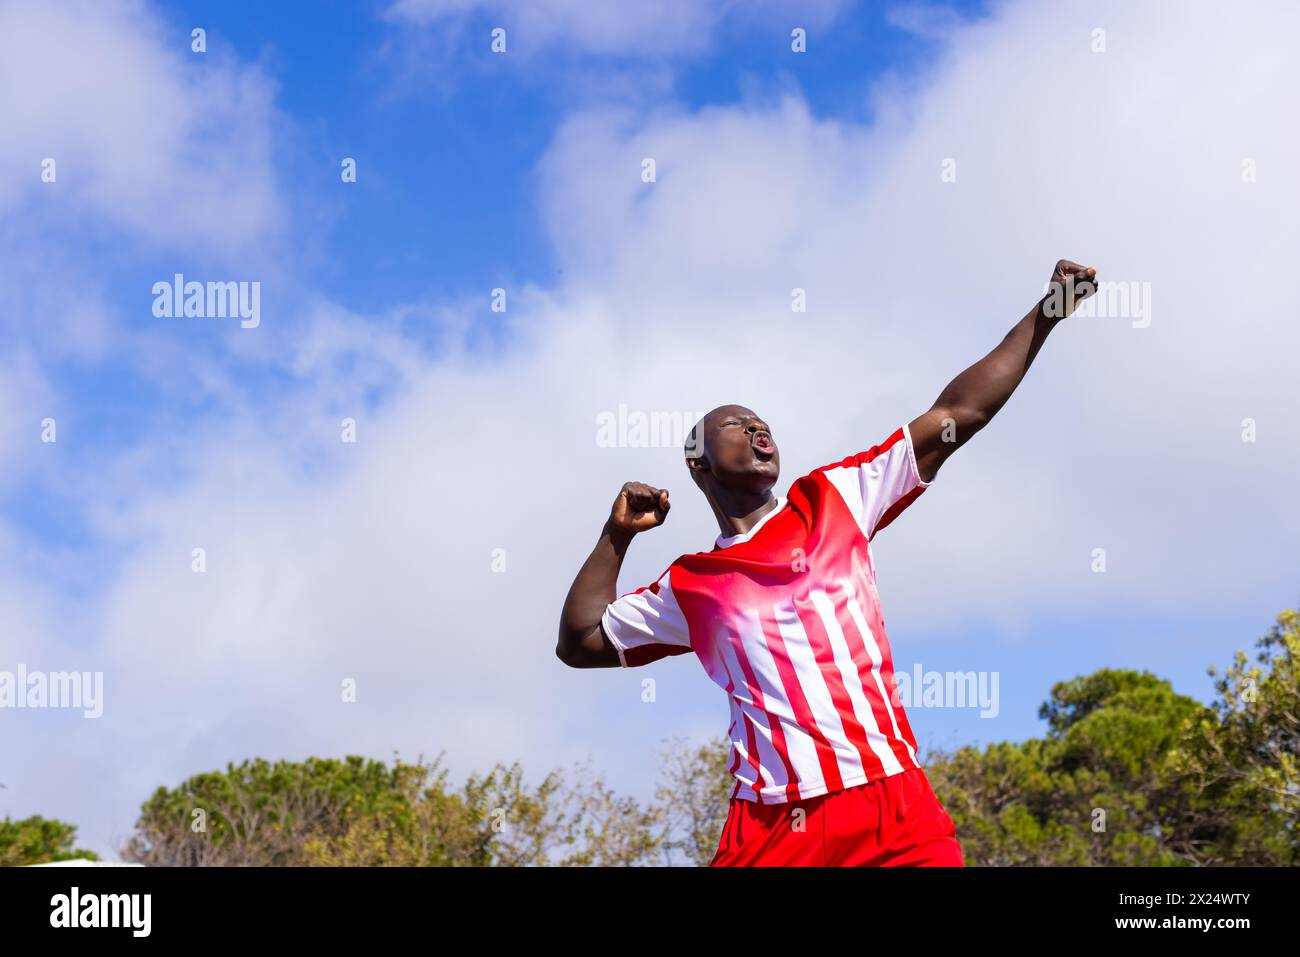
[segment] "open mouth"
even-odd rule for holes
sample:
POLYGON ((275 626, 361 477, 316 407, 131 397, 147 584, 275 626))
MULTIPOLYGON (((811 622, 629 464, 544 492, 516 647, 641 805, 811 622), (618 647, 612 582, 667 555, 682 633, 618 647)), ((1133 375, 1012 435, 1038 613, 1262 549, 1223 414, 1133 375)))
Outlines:
POLYGON ((775 453, 775 445, 770 435, 765 432, 756 432, 751 441, 751 445, 756 454, 761 458, 768 459, 775 453))

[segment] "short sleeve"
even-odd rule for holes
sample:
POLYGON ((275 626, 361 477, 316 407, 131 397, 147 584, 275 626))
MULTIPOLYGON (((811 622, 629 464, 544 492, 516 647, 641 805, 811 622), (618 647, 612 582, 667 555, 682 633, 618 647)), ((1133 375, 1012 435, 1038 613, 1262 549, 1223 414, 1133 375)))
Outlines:
POLYGON ((921 481, 909 427, 905 423, 880 444, 820 470, 845 501, 868 540, 892 521, 933 483, 921 481))
POLYGON ((639 667, 668 656, 687 653, 692 650, 686 621, 673 593, 670 578, 671 568, 657 582, 622 596, 606 607, 601 620, 602 629, 616 649, 623 667, 639 667))

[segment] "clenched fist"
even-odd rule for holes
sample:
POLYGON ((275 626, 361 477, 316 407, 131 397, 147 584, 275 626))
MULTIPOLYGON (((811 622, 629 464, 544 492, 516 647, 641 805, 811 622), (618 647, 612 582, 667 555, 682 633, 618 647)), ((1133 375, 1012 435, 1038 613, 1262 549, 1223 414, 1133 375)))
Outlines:
POLYGON ((669 492, 638 482, 629 482, 622 487, 611 509, 611 523, 616 527, 635 534, 662 524, 670 508, 669 492))
POLYGON ((1056 265, 1049 283, 1049 288, 1044 304, 1044 313, 1051 318, 1065 318, 1072 314, 1080 302, 1094 294, 1097 288, 1095 267, 1087 267, 1062 259, 1056 265))

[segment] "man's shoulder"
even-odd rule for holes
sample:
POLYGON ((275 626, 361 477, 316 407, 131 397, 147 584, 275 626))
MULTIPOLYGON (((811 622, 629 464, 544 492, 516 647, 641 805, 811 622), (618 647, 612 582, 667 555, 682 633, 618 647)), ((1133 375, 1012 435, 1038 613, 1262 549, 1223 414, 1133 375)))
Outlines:
POLYGON ((859 467, 868 463, 882 455, 889 452, 901 443, 906 447, 906 436, 905 427, 900 425, 879 442, 864 450, 849 454, 840 459, 821 466, 809 473, 809 477, 838 469, 859 467))

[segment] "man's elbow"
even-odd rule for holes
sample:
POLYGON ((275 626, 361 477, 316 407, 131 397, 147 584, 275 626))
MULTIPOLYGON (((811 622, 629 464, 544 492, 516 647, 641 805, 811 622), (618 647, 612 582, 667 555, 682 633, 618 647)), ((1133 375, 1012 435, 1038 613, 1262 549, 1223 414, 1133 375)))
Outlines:
POLYGON ((556 657, 565 665, 571 668, 575 668, 580 667, 575 653, 575 649, 561 641, 557 645, 555 651, 556 657))
POLYGON ((558 660, 568 667, 578 669, 592 667, 592 655, 585 645, 582 637, 561 633, 556 646, 555 653, 558 660))

